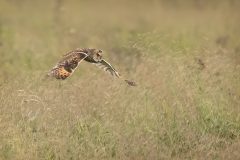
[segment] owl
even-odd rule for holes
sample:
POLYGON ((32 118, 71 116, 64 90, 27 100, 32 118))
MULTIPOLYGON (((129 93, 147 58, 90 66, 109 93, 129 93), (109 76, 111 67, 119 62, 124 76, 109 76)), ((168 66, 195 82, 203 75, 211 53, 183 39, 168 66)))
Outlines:
POLYGON ((121 76, 120 75, 112 65, 105 60, 103 59, 102 55, 103 51, 98 49, 84 48, 82 49, 78 49, 71 51, 64 55, 62 59, 49 71, 48 75, 49 77, 53 77, 57 79, 64 80, 72 75, 77 68, 81 61, 82 63, 83 59, 85 61, 94 64, 99 67, 103 69, 105 71, 109 73, 113 76, 121 79, 125 81, 128 85, 132 86, 136 86, 136 83, 132 81, 125 79, 121 76))

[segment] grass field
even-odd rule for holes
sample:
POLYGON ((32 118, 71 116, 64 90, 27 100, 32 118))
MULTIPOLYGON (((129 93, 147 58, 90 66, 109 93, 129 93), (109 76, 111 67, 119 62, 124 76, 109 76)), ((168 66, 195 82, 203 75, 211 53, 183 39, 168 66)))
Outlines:
POLYGON ((179 0, 144 0, 120 1, 54 0, 50 1, 44 0, 0 0, 0 154, 0 160, 62 160, 95 159, 149 160, 188 159, 224 159, 234 160, 240 159, 240 31, 240 16, 239 12, 240 4, 237 0, 213 0, 209 1, 187 0, 183 2, 179 0), (138 87, 129 87, 123 82, 113 78, 93 65, 83 62, 73 76, 64 81, 48 80, 43 79, 47 71, 51 69, 64 53, 74 49, 85 47, 103 49, 105 58, 113 64, 123 75, 137 82, 138 87))

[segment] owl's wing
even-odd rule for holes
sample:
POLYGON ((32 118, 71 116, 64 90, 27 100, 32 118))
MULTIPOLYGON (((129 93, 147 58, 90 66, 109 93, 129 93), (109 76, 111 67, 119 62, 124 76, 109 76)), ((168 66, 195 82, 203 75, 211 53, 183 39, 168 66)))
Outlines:
POLYGON ((98 67, 103 69, 105 71, 111 74, 111 75, 119 78, 120 76, 120 74, 116 71, 112 65, 103 59, 99 62, 95 64, 97 65, 95 66, 99 66, 98 67))
POLYGON ((87 54, 80 50, 74 50, 72 51, 71 51, 64 55, 63 55, 62 59, 57 63, 59 64, 67 62, 77 61, 80 62, 88 56, 87 54))
POLYGON ((86 53, 82 52, 79 52, 73 51, 63 56, 63 58, 49 71, 48 76, 55 77, 57 79, 61 79, 63 80, 67 78, 72 75, 72 74, 78 66, 81 61, 85 59, 88 55, 86 53))
POLYGON ((136 83, 132 81, 125 79, 124 80, 112 65, 108 62, 103 59, 97 63, 95 64, 100 68, 101 68, 105 71, 111 74, 111 75, 116 77, 119 78, 123 79, 127 84, 131 86, 136 86, 136 83))

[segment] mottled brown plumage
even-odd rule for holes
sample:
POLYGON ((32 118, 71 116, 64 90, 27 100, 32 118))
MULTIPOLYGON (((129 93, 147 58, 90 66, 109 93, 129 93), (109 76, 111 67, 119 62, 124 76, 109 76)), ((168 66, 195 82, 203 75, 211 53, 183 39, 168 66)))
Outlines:
POLYGON ((53 77, 54 77, 57 79, 61 79, 63 80, 67 78, 72 75, 72 74, 78 66, 80 62, 84 60, 90 63, 94 64, 103 69, 109 73, 113 76, 121 79, 125 81, 128 85, 132 86, 136 86, 136 83, 132 81, 125 79, 122 78, 118 72, 114 69, 112 65, 103 59, 102 58, 102 50, 96 49, 85 48, 81 49, 77 49, 69 52, 63 56, 63 57, 56 65, 48 74, 48 76, 53 77))
POLYGON ((88 56, 86 53, 78 51, 72 51, 63 56, 63 57, 53 68, 48 74, 48 76, 55 77, 57 79, 61 79, 63 80, 67 78, 72 75, 72 74, 75 70, 81 61, 88 56))

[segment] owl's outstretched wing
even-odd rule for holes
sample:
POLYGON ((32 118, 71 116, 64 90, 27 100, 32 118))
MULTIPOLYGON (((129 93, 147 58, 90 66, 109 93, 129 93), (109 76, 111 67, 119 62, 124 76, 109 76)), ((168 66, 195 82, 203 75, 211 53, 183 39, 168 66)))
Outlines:
POLYGON ((55 77, 57 79, 61 79, 63 80, 67 78, 72 75, 75 70, 78 66, 81 61, 85 59, 88 55, 85 53, 84 52, 72 51, 63 56, 63 58, 49 71, 48 76, 53 77, 55 77))
POLYGON ((95 63, 98 67, 103 69, 105 71, 111 74, 112 76, 123 79, 128 85, 132 86, 136 86, 136 83, 132 81, 125 79, 124 80, 121 76, 111 64, 103 59, 97 63, 95 63))
POLYGON ((62 56, 62 58, 58 63, 58 64, 62 63, 66 63, 66 61, 69 63, 71 63, 75 61, 76 61, 80 62, 88 56, 86 53, 79 49, 80 50, 74 50, 69 52, 62 56))
POLYGON ((112 65, 103 59, 97 63, 96 62, 96 66, 98 66, 98 67, 103 69, 105 71, 111 74, 111 75, 119 78, 120 76, 120 74, 116 71, 112 65))

